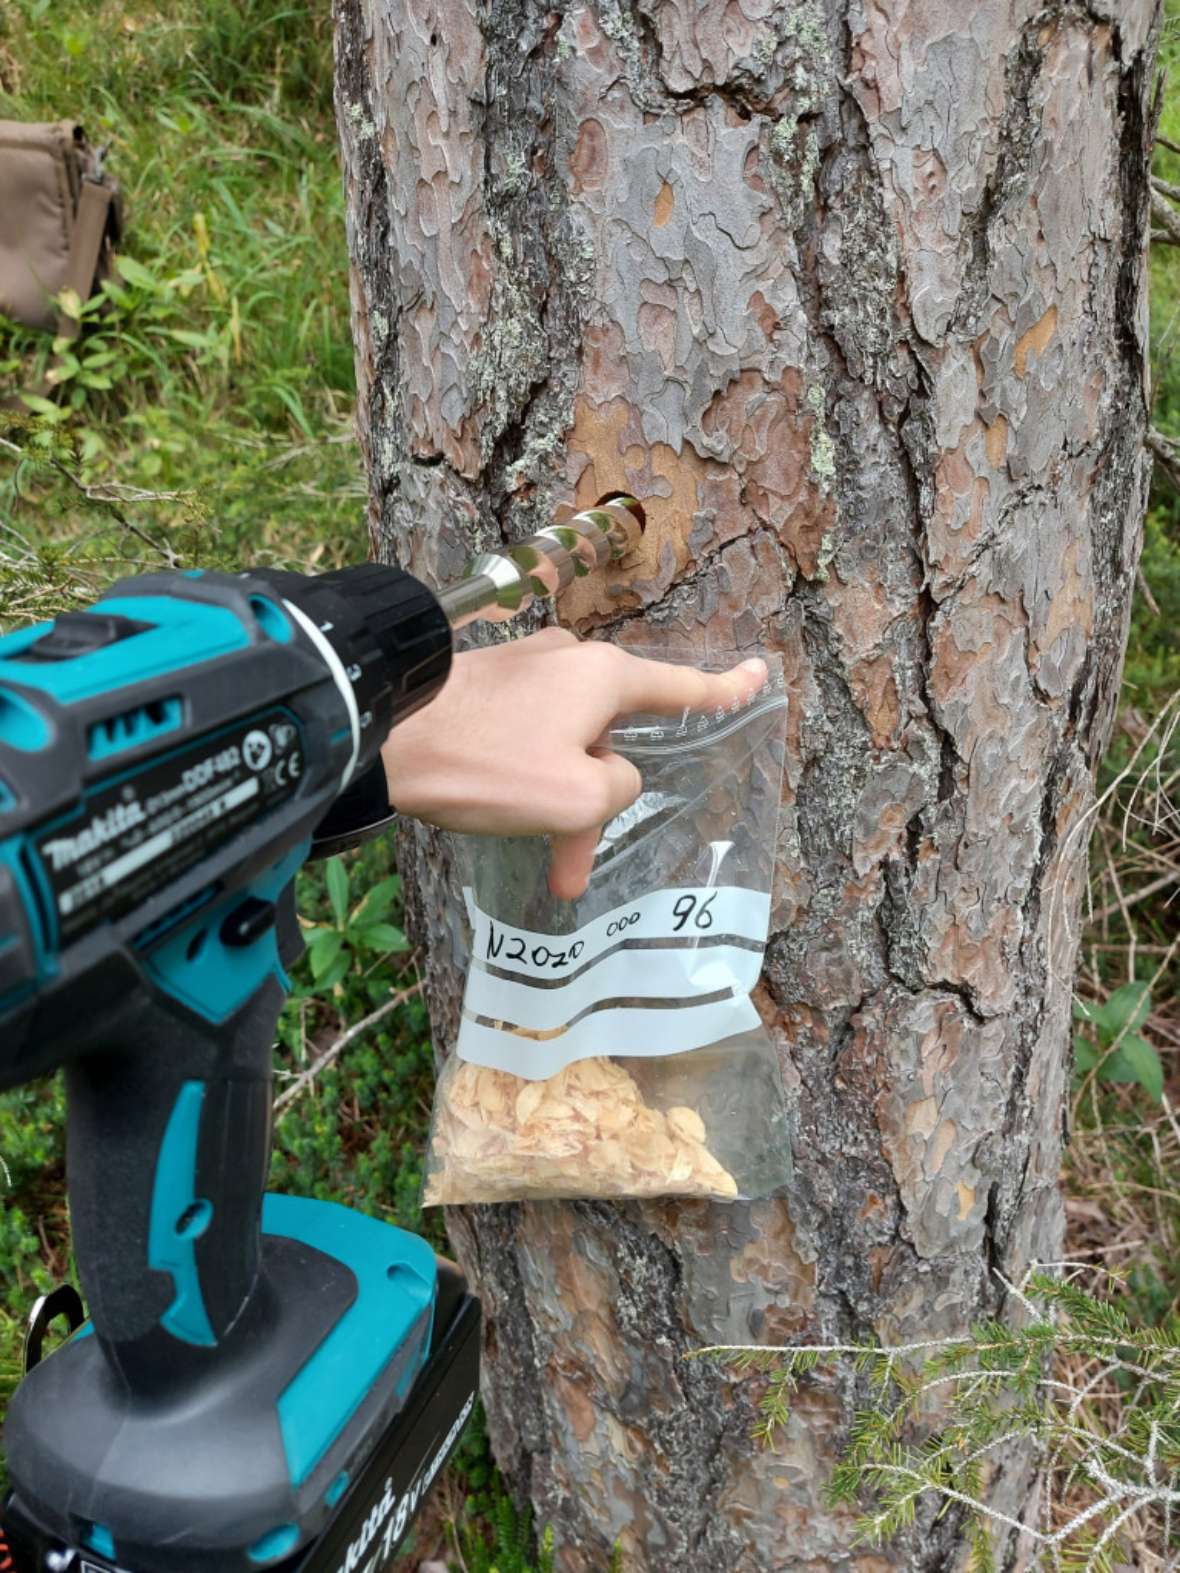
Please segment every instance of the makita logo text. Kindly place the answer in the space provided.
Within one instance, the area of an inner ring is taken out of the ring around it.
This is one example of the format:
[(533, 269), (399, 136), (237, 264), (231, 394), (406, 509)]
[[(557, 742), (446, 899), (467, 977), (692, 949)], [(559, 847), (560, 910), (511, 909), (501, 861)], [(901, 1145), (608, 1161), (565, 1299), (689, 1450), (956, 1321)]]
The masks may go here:
[(143, 822), (146, 816), (140, 802), (114, 804), (103, 813), (94, 817), (87, 826), (74, 836), (64, 836), (44, 843), (41, 848), (42, 853), (50, 858), (54, 871), (59, 871), (69, 866)]
[(338, 1573), (375, 1573), (386, 1564), (400, 1543), (423, 1497), (448, 1457), (473, 1409), (476, 1395), (472, 1392), (443, 1440), (426, 1464), (419, 1469), (408, 1490), (399, 1497), (394, 1490), (392, 1480), (385, 1480), (383, 1493), (373, 1504), (364, 1521), (362, 1529), (349, 1546), (344, 1561), (339, 1565)]

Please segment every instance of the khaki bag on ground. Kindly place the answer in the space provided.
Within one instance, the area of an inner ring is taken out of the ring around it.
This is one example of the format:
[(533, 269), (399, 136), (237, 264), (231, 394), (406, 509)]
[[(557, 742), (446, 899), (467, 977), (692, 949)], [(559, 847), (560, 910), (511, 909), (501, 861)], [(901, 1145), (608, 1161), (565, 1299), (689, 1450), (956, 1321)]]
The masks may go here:
[(77, 334), (79, 322), (59, 313), (52, 297), (70, 287), (85, 302), (109, 269), (122, 226), (118, 186), (104, 172), (102, 153), (90, 145), (81, 126), (68, 120), (40, 125), (0, 120), (0, 313), (19, 323), (70, 338)]

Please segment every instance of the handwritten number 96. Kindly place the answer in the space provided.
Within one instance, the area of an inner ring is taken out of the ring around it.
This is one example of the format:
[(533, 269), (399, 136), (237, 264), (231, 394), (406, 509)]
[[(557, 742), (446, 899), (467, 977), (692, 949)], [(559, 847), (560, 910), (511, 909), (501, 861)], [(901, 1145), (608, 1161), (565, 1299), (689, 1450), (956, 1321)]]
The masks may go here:
[(709, 910), (718, 893), (714, 892), (698, 902), (698, 896), (687, 892), (678, 898), (673, 908), (673, 915), (677, 920), (674, 926), (674, 933), (681, 933), (691, 920), (695, 928), (703, 931), (711, 928), (713, 924), (712, 914)]

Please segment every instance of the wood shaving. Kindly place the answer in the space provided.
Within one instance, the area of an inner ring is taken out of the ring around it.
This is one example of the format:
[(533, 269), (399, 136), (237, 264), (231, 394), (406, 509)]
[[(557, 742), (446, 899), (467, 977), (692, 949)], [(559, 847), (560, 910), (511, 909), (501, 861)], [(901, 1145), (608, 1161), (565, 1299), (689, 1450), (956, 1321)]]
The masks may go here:
[(528, 1081), (503, 1071), (452, 1060), (439, 1080), (431, 1164), (423, 1200), (429, 1205), (563, 1197), (634, 1198), (671, 1195), (731, 1199), (739, 1194), (734, 1177), (708, 1152), (704, 1122), (695, 1109), (682, 1105), (662, 1111), (646, 1104), (636, 1081), (624, 1067), (606, 1057), (580, 1060), (544, 1081)]

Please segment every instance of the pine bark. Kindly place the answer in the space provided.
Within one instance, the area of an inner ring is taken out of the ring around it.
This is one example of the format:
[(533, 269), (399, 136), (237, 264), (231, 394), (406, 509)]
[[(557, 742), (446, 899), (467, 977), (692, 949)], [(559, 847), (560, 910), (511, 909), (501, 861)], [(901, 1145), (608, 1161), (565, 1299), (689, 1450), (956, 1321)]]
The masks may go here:
[[(790, 737), (774, 915), (759, 1005), (779, 1044), (796, 1123), (796, 1183), (785, 1198), (749, 1205), (572, 1203), (453, 1210), (447, 1224), (485, 1303), (484, 1394), (496, 1456), (511, 1485), (556, 1532), (562, 1573), (604, 1569), (616, 1539), (635, 1573), (953, 1567), (959, 1554), (953, 1514), (881, 1554), (850, 1550), (850, 1514), (824, 1505), (823, 1486), (858, 1394), (847, 1374), (811, 1379), (780, 1445), (764, 1454), (749, 1441), (754, 1387), (686, 1354), (713, 1342), (931, 1339), (1006, 1308), (1004, 1282), (1059, 1254), (1070, 1007), (1096, 763), (1112, 728), (1146, 493), (1145, 250), (1156, 0), (945, 5), (932, 0), (594, 0), (566, 7), (521, 0), (336, 0), (338, 111), (348, 203), (359, 402), (375, 550), (436, 581), (455, 576), (473, 548), (540, 528), (558, 506), (626, 489), (644, 501), (649, 521), (640, 573), (573, 588), (562, 617), (581, 633), (629, 642), (781, 651), (789, 677)], [(402, 848), (441, 1054), (451, 1045), (461, 990), (444, 917), (454, 899), (445, 846), (411, 827)], [(993, 1500), (1018, 1516), (1035, 1500), (1035, 1472), (1019, 1451), (997, 1462)]]

